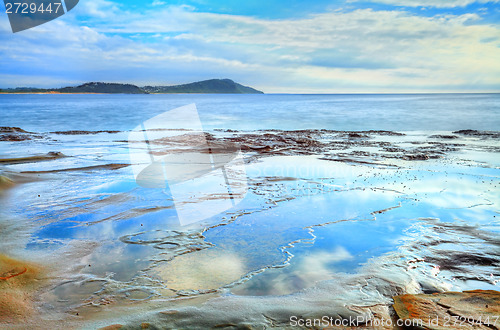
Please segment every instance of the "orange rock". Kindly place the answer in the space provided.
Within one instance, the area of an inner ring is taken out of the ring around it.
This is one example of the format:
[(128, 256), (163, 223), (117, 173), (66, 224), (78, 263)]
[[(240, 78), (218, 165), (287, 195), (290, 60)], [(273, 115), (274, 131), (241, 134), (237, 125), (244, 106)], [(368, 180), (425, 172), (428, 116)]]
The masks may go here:
[(110, 325), (105, 327), (100, 328), (99, 330), (115, 330), (120, 329), (124, 326), (120, 324), (112, 324), (114, 325)]
[(393, 306), (398, 316), (402, 320), (411, 320), (427, 329), (435, 329), (452, 328), (457, 327), (461, 329), (500, 329), (500, 322), (497, 320), (500, 315), (500, 292), (491, 290), (472, 290), (474, 291), (454, 292), (449, 292), (430, 294), (421, 294), (413, 295), (409, 294), (393, 297), (394, 301)]
[(26, 319), (29, 315), (33, 313), (35, 309), (33, 303), (33, 299), (32, 294), (40, 284), (41, 271), (41, 267), (37, 266), (32, 263), (16, 260), (0, 254), (0, 323), (18, 321)]
[(7, 280), (13, 277), (21, 275), (27, 272), (27, 268), (25, 267), (15, 267), (15, 268), (2, 274), (0, 274), (0, 280)]

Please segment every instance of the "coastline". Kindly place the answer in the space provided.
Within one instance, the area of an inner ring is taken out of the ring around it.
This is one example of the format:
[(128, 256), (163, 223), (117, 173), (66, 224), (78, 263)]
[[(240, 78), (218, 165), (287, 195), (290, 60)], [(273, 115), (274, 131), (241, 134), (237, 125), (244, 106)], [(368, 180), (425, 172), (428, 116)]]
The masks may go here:
[(211, 79), (182, 85), (160, 86), (147, 86), (139, 87), (135, 85), (118, 83), (92, 82), (82, 84), (77, 86), (58, 88), (28, 88), (0, 89), (3, 93), (8, 94), (10, 90), (15, 93), (26, 94), (30, 93), (41, 94), (70, 94), (74, 93), (79, 94), (136, 94), (163, 93), (167, 94), (186, 93), (217, 93), (240, 94), (263, 94), (263, 92), (250, 87), (239, 84), (229, 79)]
[[(71, 94), (69, 95), (76, 94), (91, 94), (89, 95), (96, 94), (112, 94), (110, 93), (70, 93), (50, 92), (31, 92), (27, 93), (13, 92), (14, 93), (6, 92), (0, 92), (0, 95), (10, 95), (8, 94), (17, 95), (25, 95), (23, 94), (30, 95), (38, 95), (36, 94), (44, 95), (48, 94), (53, 95), (58, 95)], [(128, 94), (132, 95), (134, 94), (128, 93), (112, 93), (115, 94)]]
[(144, 93), (104, 93), (90, 92), (72, 93), (50, 92), (29, 92), (25, 93), (21, 92), (0, 92), (0, 95), (10, 95), (8, 94), (17, 95), (36, 95), (38, 94), (43, 95), (47, 94), (52, 95), (80, 95), (78, 94), (87, 95), (85, 94), (92, 95), (177, 95), (202, 94), (211, 95), (215, 94), (228, 95), (456, 95), (479, 95), (500, 94), (498, 91), (482, 92), (412, 92), (390, 93), (380, 93), (376, 92), (372, 93), (341, 92), (335, 93), (264, 93), (260, 94), (248, 93), (221, 93), (217, 92), (209, 93), (188, 92), (170, 93), (156, 93), (152, 92)]

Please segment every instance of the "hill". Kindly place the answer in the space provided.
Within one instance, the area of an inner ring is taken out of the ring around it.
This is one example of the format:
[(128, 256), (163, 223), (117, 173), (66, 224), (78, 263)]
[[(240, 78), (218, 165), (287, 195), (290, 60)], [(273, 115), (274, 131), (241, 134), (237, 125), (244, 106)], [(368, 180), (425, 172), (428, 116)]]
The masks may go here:
[(27, 88), (23, 87), (4, 89), (0, 89), (0, 93), (87, 93), (110, 94), (138, 94), (161, 93), (213, 93), (236, 94), (264, 94), (262, 92), (250, 87), (239, 84), (229, 79), (211, 79), (182, 85), (164, 86), (146, 86), (141, 88), (135, 85), (129, 84), (94, 82), (87, 83), (74, 87), (68, 87), (53, 89), (43, 89), (31, 87)]
[(250, 87), (239, 84), (229, 79), (213, 79), (186, 84), (170, 86), (147, 86), (143, 87), (143, 90), (149, 93), (214, 93), (237, 94), (263, 94), (263, 92)]
[(45, 93), (49, 91), (50, 90), (32, 87), (16, 87), (18, 88), (14, 88), (0, 89), (0, 93)]
[(90, 82), (79, 86), (73, 87), (66, 87), (58, 89), (54, 89), (53, 91), (61, 93), (108, 93), (115, 94), (113, 93), (136, 94), (143, 94), (147, 93), (135, 85), (127, 84), (110, 83), (96, 82)]

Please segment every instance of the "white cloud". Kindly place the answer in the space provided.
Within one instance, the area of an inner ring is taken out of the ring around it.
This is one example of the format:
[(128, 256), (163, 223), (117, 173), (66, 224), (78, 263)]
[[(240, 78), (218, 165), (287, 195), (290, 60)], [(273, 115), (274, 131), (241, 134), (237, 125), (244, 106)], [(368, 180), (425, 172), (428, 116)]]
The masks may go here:
[[(271, 92), (352, 92), (429, 91), (498, 90), (500, 83), (500, 29), (498, 24), (479, 24), (479, 16), (472, 14), (425, 17), (401, 11), (377, 11), (366, 9), (347, 12), (339, 11), (319, 14), (300, 19), (269, 20), (250, 17), (197, 12), (185, 7), (157, 8), (143, 12), (124, 12), (108, 1), (99, 0), (96, 6), (84, 7), (78, 15), (89, 15), (94, 12), (97, 18), (86, 22), (87, 27), (67, 15), (62, 18), (14, 36), (0, 31), (0, 49), (2, 68), (7, 63), (44, 70), (53, 76), (55, 71), (63, 77), (73, 74), (78, 81), (92, 80), (123, 81), (141, 84), (188, 82), (192, 80), (216, 77), (228, 77)], [(103, 20), (98, 13), (105, 8), (111, 8), (111, 14)]]
[(474, 3), (499, 3), (499, 0), (371, 0), (374, 2), (392, 5), (396, 6), (419, 7), (421, 6), (425, 7), (448, 8), (460, 7), (464, 7)]
[(154, 0), (152, 3), (152, 6), (162, 6), (167, 4), (163, 1), (158, 0)]
[(88, 15), (92, 17), (97, 18), (105, 19), (114, 14), (119, 13), (120, 10), (118, 5), (111, 1), (105, 0), (94, 0), (90, 1), (84, 1), (80, 2), (76, 8), (78, 9), (78, 13)]

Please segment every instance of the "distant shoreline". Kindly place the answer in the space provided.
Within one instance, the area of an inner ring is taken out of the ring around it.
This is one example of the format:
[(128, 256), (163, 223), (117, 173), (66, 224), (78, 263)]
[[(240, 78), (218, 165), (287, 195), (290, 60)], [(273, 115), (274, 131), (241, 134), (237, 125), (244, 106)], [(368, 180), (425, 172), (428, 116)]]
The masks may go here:
[[(0, 92), (0, 94), (7, 95), (51, 95), (49, 94), (56, 95), (67, 95), (86, 94), (111, 94), (109, 93), (92, 93), (88, 92), (76, 93), (70, 93), (50, 92), (24, 92), (26, 93), (20, 92)], [(120, 93), (123, 94), (128, 94), (126, 93)]]
[[(87, 92), (75, 92), (71, 93), (49, 92), (24, 92), (26, 93), (20, 92), (0, 92), (0, 95), (186, 95), (201, 94), (208, 95), (212, 94), (217, 95), (247, 95), (249, 94), (237, 93), (191, 93), (187, 92), (183, 93), (182, 92), (176, 93), (145, 93), (141, 94), (137, 93), (109, 93)], [(285, 95), (287, 94), (282, 94)], [(294, 94), (289, 94), (292, 95)]]
[(168, 86), (145, 86), (141, 87), (131, 84), (96, 82), (91, 82), (72, 87), (54, 88), (20, 87), (14, 88), (0, 89), (0, 94), (177, 94), (181, 93), (194, 94), (263, 94), (263, 92), (248, 86), (244, 86), (229, 79), (211, 79), (187, 84)]
[[(144, 93), (140, 94), (136, 93), (110, 93), (88, 92), (70, 92), (66, 93), (56, 92), (0, 92), (0, 95), (191, 95), (195, 94), (212, 95), (247, 95), (249, 94), (237, 93), (207, 92), (205, 93), (184, 92), (172, 93)], [(404, 92), (396, 93), (398, 92), (391, 93), (386, 92), (382, 93), (264, 93), (260, 95), (445, 95), (447, 94), (454, 95), (458, 94), (463, 95), (500, 94), (500, 92)]]

